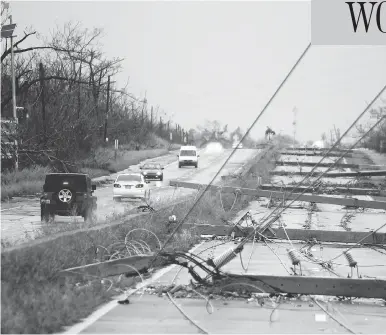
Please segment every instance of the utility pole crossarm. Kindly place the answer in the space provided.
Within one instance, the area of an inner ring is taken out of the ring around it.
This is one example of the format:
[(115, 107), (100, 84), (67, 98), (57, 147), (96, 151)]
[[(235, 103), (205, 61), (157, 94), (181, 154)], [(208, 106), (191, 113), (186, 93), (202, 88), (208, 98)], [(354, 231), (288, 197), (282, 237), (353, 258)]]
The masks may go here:
[(208, 186), (208, 191), (227, 193), (237, 193), (241, 195), (246, 195), (262, 197), (282, 199), (285, 196), (287, 200), (294, 200), (319, 203), (331, 204), (351, 207), (364, 208), (368, 208), (386, 210), (386, 202), (382, 201), (368, 200), (360, 200), (353, 198), (340, 198), (332, 196), (327, 196), (308, 194), (304, 194), (294, 193), (288, 194), (284, 192), (264, 190), (263, 189), (241, 188), (237, 188), (229, 186), (222, 187), (211, 185), (210, 186), (203, 184), (184, 182), (172, 180), (170, 182), (170, 186), (183, 187), (193, 189), (204, 189)]

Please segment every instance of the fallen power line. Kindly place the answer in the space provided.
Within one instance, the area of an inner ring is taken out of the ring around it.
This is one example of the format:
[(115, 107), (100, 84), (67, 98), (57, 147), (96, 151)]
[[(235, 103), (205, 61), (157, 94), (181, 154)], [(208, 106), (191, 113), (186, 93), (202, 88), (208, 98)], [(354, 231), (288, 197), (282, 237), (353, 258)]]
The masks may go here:
[(298, 201), (304, 201), (318, 203), (322, 203), (353, 207), (359, 207), (386, 210), (386, 202), (382, 201), (368, 200), (361, 200), (353, 198), (342, 198), (330, 196), (313, 195), (293, 193), (287, 194), (284, 192), (271, 191), (259, 189), (241, 188), (226, 186), (223, 187), (211, 185), (212, 186), (195, 183), (175, 181), (171, 179), (170, 186), (180, 187), (194, 189), (200, 189), (205, 186), (208, 191), (226, 193), (230, 193), (242, 195), (282, 199), (285, 195), (287, 200), (291, 200), (295, 199)]
[(301, 194), (306, 193), (310, 193), (310, 192), (314, 193), (335, 194), (365, 195), (382, 196), (386, 196), (386, 191), (382, 191), (378, 189), (374, 188), (366, 188), (352, 187), (349, 185), (345, 187), (343, 186), (338, 187), (334, 185), (330, 186), (331, 185), (320, 187), (316, 185), (312, 187), (306, 186), (300, 186), (290, 185), (282, 186), (266, 184), (261, 184), (259, 189), (267, 191), (301, 192)]
[[(340, 243), (344, 244), (351, 243), (356, 243), (360, 240), (362, 244), (383, 245), (386, 245), (386, 233), (377, 232), (373, 233), (353, 231), (333, 231), (323, 230), (301, 229), (290, 229), (286, 228), (285, 231), (281, 228), (271, 228), (265, 232), (265, 236), (271, 239), (286, 240), (288, 236), (291, 240), (300, 241), (316, 240), (320, 242)], [(182, 228), (196, 231), (201, 235), (209, 235), (221, 237), (222, 236), (226, 237), (230, 236), (239, 237), (244, 237), (254, 232), (255, 227), (241, 227), (237, 225), (233, 226), (214, 225), (206, 224), (193, 224), (185, 223)]]
[[(330, 172), (323, 174), (323, 172), (315, 172), (314, 171), (313, 176), (317, 177), (322, 175), (327, 178), (344, 177), (363, 177), (382, 176), (386, 176), (386, 170), (376, 170), (374, 171), (361, 171), (339, 172)], [(290, 172), (288, 171), (270, 171), (271, 176), (272, 175), (278, 176), (297, 175), (302, 176), (306, 176), (310, 173), (307, 172), (297, 171)]]
[[(324, 152), (297, 152), (281, 151), (280, 153), (281, 155), (298, 156), (317, 156), (336, 157), (340, 157), (340, 153), (336, 152), (322, 153)], [(351, 154), (347, 154), (346, 157), (352, 157), (352, 155)]]
[[(335, 166), (336, 168), (357, 169), (372, 169), (376, 170), (377, 168), (384, 167), (384, 165), (362, 164), (341, 163), (337, 163)], [(276, 166), (304, 166), (311, 167), (315, 166), (315, 162), (300, 161), (302, 160), (296, 161), (276, 160), (275, 162)], [(322, 167), (330, 167), (331, 163), (321, 163), (317, 166)]]

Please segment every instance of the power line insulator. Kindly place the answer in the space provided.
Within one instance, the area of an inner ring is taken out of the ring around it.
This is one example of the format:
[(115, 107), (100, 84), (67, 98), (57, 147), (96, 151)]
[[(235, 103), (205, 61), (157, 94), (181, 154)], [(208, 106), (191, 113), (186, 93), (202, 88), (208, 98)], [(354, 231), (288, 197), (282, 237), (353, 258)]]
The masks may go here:
[(286, 250), (288, 251), (288, 255), (292, 263), (292, 265), (294, 265), (295, 266), (300, 264), (300, 258), (299, 258), (295, 249), (290, 249), (292, 250)]

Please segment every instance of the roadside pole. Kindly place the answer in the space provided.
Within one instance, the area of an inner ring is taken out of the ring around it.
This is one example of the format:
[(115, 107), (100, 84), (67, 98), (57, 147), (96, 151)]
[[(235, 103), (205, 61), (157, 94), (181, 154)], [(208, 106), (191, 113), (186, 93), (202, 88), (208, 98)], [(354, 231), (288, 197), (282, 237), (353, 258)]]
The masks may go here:
[(110, 97), (110, 76), (108, 76), (107, 92), (106, 105), (105, 117), (104, 130), (104, 135), (105, 143), (107, 140), (107, 131), (108, 115), (109, 111)]
[(118, 144), (118, 139), (115, 139), (115, 162), (117, 160), (117, 156)]
[[(11, 42), (11, 67), (12, 87), (12, 100), (13, 116), (15, 124), (16, 132), (17, 134), (17, 129), (18, 121), (16, 107), (16, 100), (15, 79), (14, 58), (13, 37), (13, 33), (10, 38)], [(15, 139), (15, 170), (18, 171), (19, 162), (18, 161), (18, 142), (16, 138)], [(10, 16), (9, 21), (10, 19), (10, 23), (12, 26), (12, 16)]]

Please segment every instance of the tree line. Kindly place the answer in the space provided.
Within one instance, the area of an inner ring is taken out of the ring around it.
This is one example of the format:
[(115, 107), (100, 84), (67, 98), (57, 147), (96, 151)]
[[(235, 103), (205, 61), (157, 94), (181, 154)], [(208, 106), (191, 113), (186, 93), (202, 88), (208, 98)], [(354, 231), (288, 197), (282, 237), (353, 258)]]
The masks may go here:
[[(381, 106), (370, 109), (368, 113), (369, 117), (367, 121), (362, 122), (355, 126), (355, 133), (356, 134), (352, 135), (354, 141), (361, 139), (357, 146), (360, 147), (370, 149), (382, 153), (386, 153), (386, 105), (382, 104)], [(323, 142), (325, 147), (330, 147), (336, 143), (341, 136), (340, 129), (334, 126), (334, 129), (331, 129), (329, 133), (324, 133), (321, 135), (321, 139)], [(383, 99), (382, 102), (386, 102)], [(341, 144), (337, 145), (341, 147)]]
[[(13, 41), (17, 110), (18, 124), (2, 122), (2, 165), (15, 155), (15, 139), (18, 142), (19, 168), (37, 164), (46, 165), (53, 161), (72, 164), (86, 157), (93, 150), (99, 147), (114, 146), (115, 138), (128, 149), (142, 149), (144, 143), (153, 148), (168, 143), (201, 145), (217, 139), (225, 145), (231, 145), (235, 137), (241, 140), (244, 132), (238, 127), (232, 131), (228, 130), (228, 125), (223, 126), (219, 121), (208, 121), (202, 126), (187, 130), (175, 123), (157, 105), (153, 105), (145, 98), (139, 98), (130, 93), (126, 87), (118, 88), (114, 79), (122, 70), (122, 57), (109, 58), (104, 54), (102, 44), (103, 30), (98, 28), (90, 29), (82, 27), (79, 23), (70, 22), (61, 27), (56, 27), (49, 37), (42, 37), (33, 29), (24, 30), (21, 36)], [(11, 48), (9, 39), (3, 39), (1, 59), (1, 120), (13, 120), (11, 61)], [(1, 5), (2, 25), (8, 24), (8, 10), (2, 1)], [(248, 135), (242, 143), (247, 146), (254, 146), (254, 141)], [(157, 143), (154, 138), (164, 139), (163, 144)], [(36, 44), (31, 46), (34, 37), (38, 37)]]
[[(115, 138), (137, 150), (149, 137), (150, 133), (173, 143), (184, 143), (187, 138), (187, 131), (180, 125), (175, 123), (157, 106), (152, 106), (146, 98), (140, 99), (129, 93), (126, 87), (118, 89), (114, 78), (122, 69), (122, 58), (109, 58), (104, 54), (101, 42), (103, 31), (97, 28), (91, 30), (83, 27), (78, 23), (67, 23), (64, 27), (55, 29), (49, 38), (39, 38), (42, 45), (32, 46), (25, 46), (29, 40), (38, 35), (35, 30), (25, 30), (22, 37), (13, 40), (18, 125), (2, 122), (2, 160), (14, 154), (15, 147), (10, 143), (17, 139), (20, 165), (43, 164), (53, 160), (68, 162), (80, 159), (96, 147), (114, 145)], [(11, 48), (9, 39), (3, 39), (3, 51), (1, 57), (1, 120), (13, 120), (11, 68)], [(2, 18), (7, 18), (7, 9), (2, 1)], [(2, 19), (2, 25), (8, 23)], [(157, 142), (150, 145), (156, 147)]]

